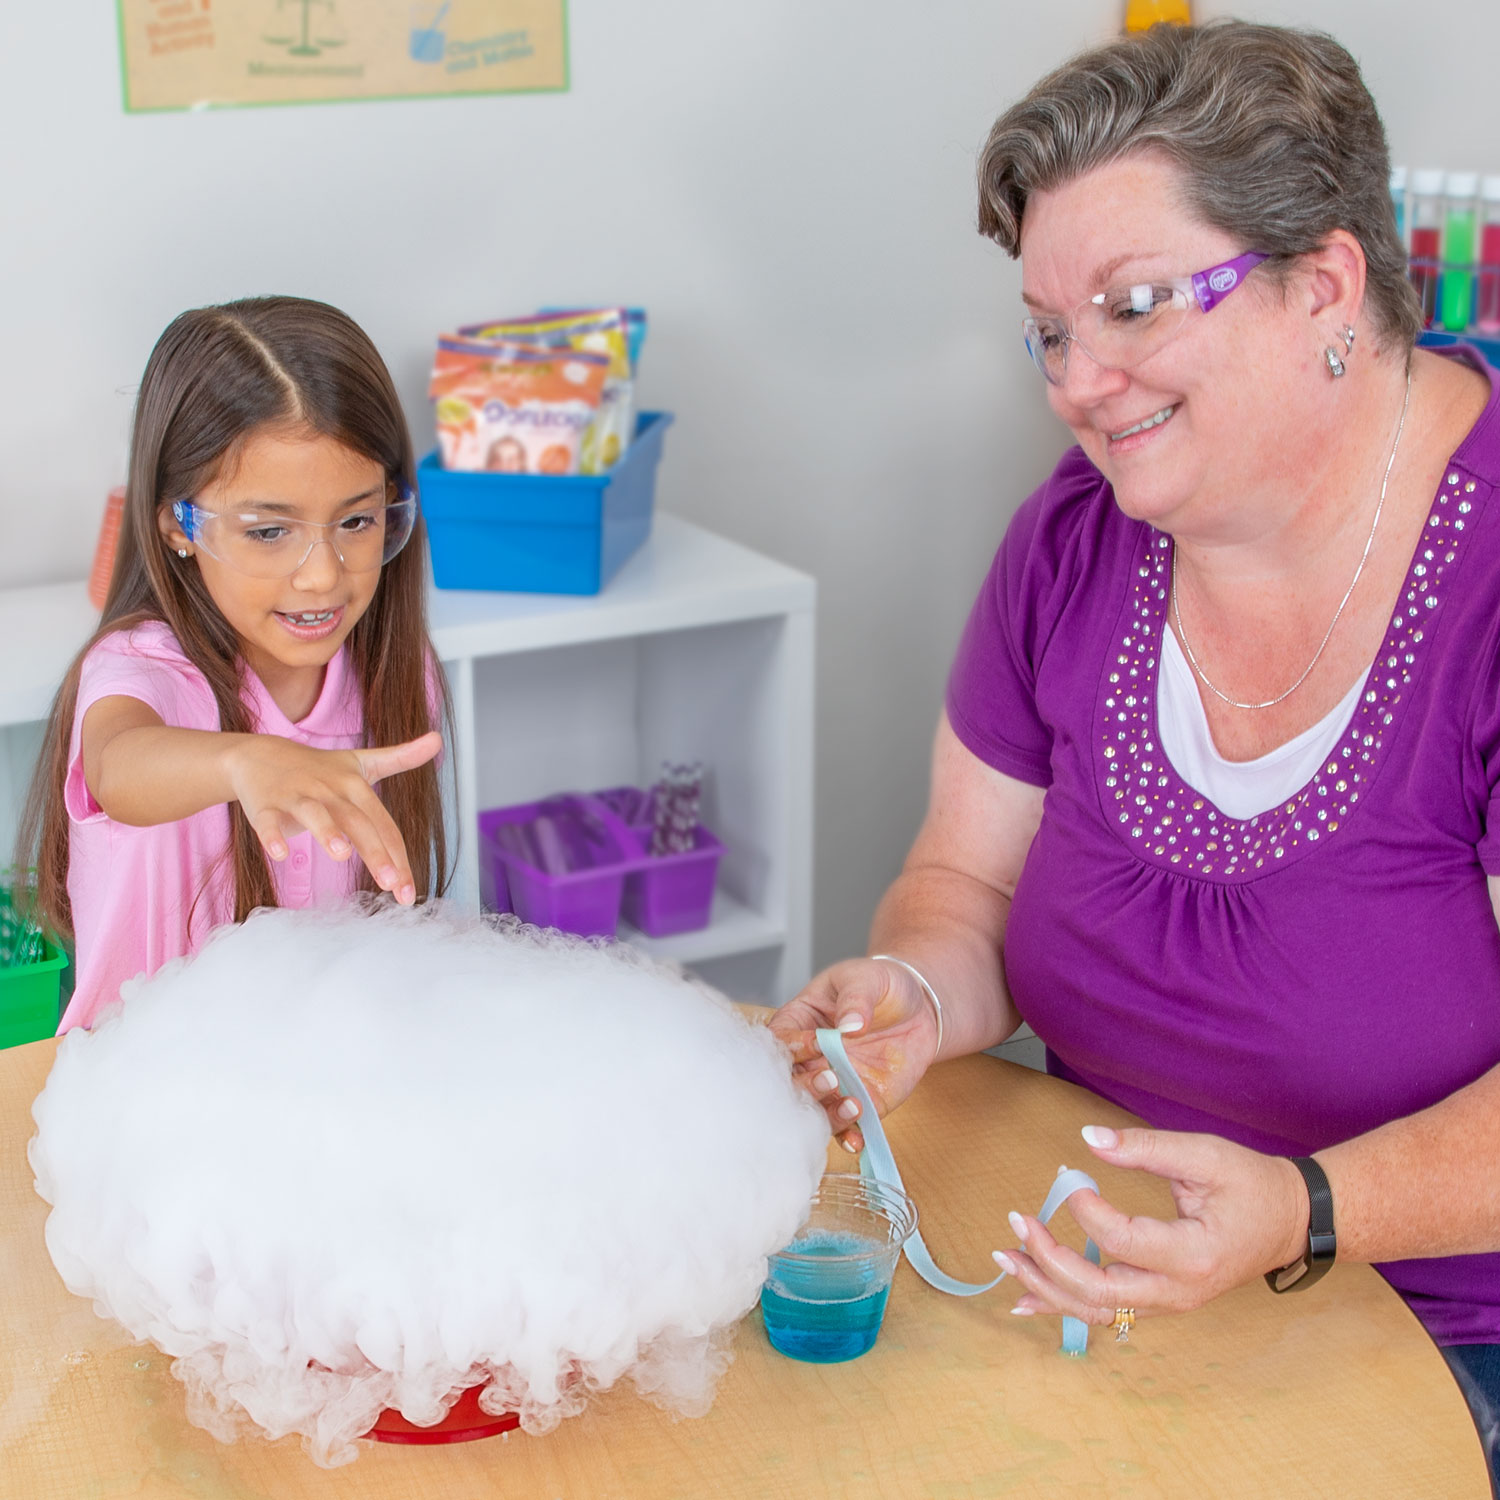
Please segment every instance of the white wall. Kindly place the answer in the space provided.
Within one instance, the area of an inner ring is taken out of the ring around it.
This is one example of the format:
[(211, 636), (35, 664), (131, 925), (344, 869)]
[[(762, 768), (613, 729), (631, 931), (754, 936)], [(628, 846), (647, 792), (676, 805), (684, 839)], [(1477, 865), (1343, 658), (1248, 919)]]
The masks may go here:
[[(316, 296), (343, 306), (370, 331), (394, 369), (420, 442), (431, 436), (423, 382), (433, 335), (462, 319), (526, 310), (541, 301), (631, 300), (651, 309), (643, 397), (676, 411), (659, 503), (817, 574), (821, 585), (816, 949), (823, 960), (860, 947), (869, 914), (921, 816), (927, 747), (949, 656), (973, 592), (1014, 503), (1043, 476), (1063, 446), (1017, 335), (1018, 269), (974, 233), (974, 153), (994, 115), (1048, 67), (1117, 27), (1124, 0), (758, 0), (572, 0), (573, 89), (568, 94), (140, 116), (121, 113), (113, 6), (106, 0), (58, 0), (0, 11), (0, 586), (85, 575), (104, 491), (121, 477), (133, 385), (160, 328), (185, 306), (272, 290)], [(1500, 132), (1493, 126), (1500, 9), (1492, 0), (1459, 0), (1426, 16), (1407, 4), (1328, 0), (1218, 6), (1197, 8), (1330, 29), (1362, 59), (1400, 160), (1500, 171)]]

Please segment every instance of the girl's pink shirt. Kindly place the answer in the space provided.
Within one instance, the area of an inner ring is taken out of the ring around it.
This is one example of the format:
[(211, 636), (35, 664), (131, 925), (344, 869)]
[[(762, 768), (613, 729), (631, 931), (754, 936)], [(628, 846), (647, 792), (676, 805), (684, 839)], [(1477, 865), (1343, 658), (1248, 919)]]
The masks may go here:
[[(111, 820), (92, 797), (85, 782), (80, 746), (81, 726), (88, 708), (103, 697), (128, 696), (144, 702), (170, 727), (217, 731), (220, 717), (210, 687), (164, 623), (153, 621), (104, 637), (84, 657), (71, 734), (65, 800), (70, 822), (69, 894), (75, 923), (76, 987), (58, 1030), (92, 1026), (103, 1009), (118, 1000), (121, 982), (152, 973), (173, 958), (195, 952), (214, 928), (234, 918), (228, 806), (221, 804), (175, 822), (138, 828)], [(319, 698), (307, 716), (295, 724), (287, 719), (258, 678), (247, 669), (242, 694), (258, 730), (321, 749), (356, 748), (363, 742), (363, 714), (357, 684), (342, 649), (328, 666)], [(345, 898), (355, 890), (362, 867), (356, 854), (345, 862), (334, 861), (305, 830), (288, 839), (289, 857), (271, 865), (279, 903), (298, 908)]]

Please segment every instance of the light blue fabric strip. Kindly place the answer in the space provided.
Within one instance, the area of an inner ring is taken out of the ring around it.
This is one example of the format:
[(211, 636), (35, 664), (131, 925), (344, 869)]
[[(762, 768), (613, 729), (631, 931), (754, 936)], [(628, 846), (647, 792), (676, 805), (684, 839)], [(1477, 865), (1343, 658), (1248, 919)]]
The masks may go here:
[[(843, 1092), (861, 1106), (859, 1125), (866, 1143), (860, 1158), (861, 1174), (906, 1190), (876, 1109), (861, 1078), (848, 1059), (842, 1034), (835, 1029), (819, 1029), (816, 1034), (819, 1046), (838, 1079)], [(989, 1291), (1006, 1278), (1004, 1271), (986, 1283), (963, 1282), (945, 1273), (935, 1263), (918, 1228), (906, 1242), (905, 1255), (917, 1274), (936, 1290), (955, 1296), (973, 1296)], [(1098, 1192), (1096, 1182), (1082, 1170), (1061, 1168), (1037, 1217), (1045, 1225), (1069, 1196), (1083, 1187)], [(1088, 1327), (1080, 1320), (1064, 1316), (1062, 1352), (1078, 1357), (1087, 1351)], [(1085, 1255), (1096, 1265), (1100, 1264), (1100, 1251), (1091, 1239), (1086, 1241)]]

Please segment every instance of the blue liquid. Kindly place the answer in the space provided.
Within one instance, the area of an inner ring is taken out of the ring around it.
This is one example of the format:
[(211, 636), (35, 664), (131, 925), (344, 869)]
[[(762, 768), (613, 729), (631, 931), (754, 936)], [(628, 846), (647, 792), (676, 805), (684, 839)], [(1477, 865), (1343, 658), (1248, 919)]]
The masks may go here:
[(779, 1352), (805, 1362), (830, 1363), (853, 1359), (868, 1351), (875, 1344), (888, 1300), (893, 1263), (888, 1245), (846, 1232), (815, 1230), (796, 1240), (787, 1250), (797, 1255), (814, 1258), (809, 1263), (772, 1259), (769, 1278), (761, 1293), (761, 1306), (768, 1339)]

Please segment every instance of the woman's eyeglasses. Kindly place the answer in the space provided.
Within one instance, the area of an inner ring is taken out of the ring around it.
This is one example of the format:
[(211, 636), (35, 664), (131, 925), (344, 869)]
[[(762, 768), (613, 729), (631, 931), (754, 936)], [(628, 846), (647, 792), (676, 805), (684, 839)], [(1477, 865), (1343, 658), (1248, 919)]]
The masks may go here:
[(346, 571), (371, 572), (390, 562), (413, 535), (418, 503), (412, 487), (400, 480), (396, 499), (357, 510), (333, 522), (315, 523), (274, 513), (209, 511), (186, 499), (173, 503), (172, 512), (185, 536), (210, 557), (247, 576), (265, 579), (285, 578), (299, 571), (319, 542), (328, 542)]
[(1270, 257), (1265, 253), (1252, 251), (1183, 278), (1107, 289), (1081, 303), (1066, 319), (1026, 317), (1021, 325), (1032, 360), (1050, 384), (1060, 385), (1066, 377), (1069, 345), (1076, 342), (1095, 363), (1107, 369), (1129, 369), (1150, 357), (1181, 332), (1195, 306), (1208, 313), (1242, 284), (1249, 271)]

